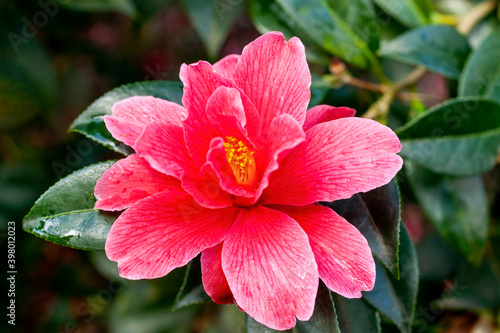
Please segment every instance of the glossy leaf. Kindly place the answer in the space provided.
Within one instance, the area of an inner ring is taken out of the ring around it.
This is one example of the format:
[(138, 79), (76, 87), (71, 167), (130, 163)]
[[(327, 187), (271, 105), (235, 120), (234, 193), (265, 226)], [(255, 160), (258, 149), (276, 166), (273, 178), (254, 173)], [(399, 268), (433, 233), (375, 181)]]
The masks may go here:
[(114, 139), (106, 128), (103, 117), (111, 114), (111, 108), (114, 103), (123, 99), (133, 96), (146, 96), (150, 95), (156, 97), (161, 98), (181, 104), (182, 92), (182, 86), (180, 82), (160, 81), (152, 81), (148, 82), (141, 82), (124, 85), (114, 89), (104, 95), (91, 104), (70, 126), (69, 131), (77, 132), (82, 134), (115, 151), (126, 155), (130, 153), (131, 149), (127, 146)]
[(188, 15), (193, 26), (200, 37), (206, 48), (210, 58), (216, 58), (221, 47), (225, 40), (233, 22), (241, 13), (244, 7), (245, 1), (243, 0), (232, 1), (220, 0), (209, 1), (203, 0), (182, 0), (182, 3)]
[(500, 104), (480, 98), (457, 98), (446, 102), (433, 108), (415, 119), (396, 132), (403, 143), (400, 155), (434, 172), (458, 176), (467, 176), (481, 174), (493, 168), (495, 164), (500, 145)]
[(418, 65), (423, 66), (431, 71), (439, 73), (453, 79), (458, 79), (470, 51), (469, 45), (465, 37), (456, 31), (456, 29), (450, 26), (440, 25), (430, 25), (414, 29), (399, 36), (382, 47), (379, 52), (380, 56), (389, 58), (413, 65)]
[(385, 270), (382, 265), (377, 262), (377, 267), (375, 287), (372, 291), (363, 293), (364, 299), (392, 321), (399, 329), (403, 333), (407, 333), (411, 331), (411, 325), (413, 318), (416, 299), (418, 288), (418, 265), (415, 248), (411, 240), (405, 227), (402, 225), (400, 238), (401, 240), (399, 256), (400, 260), (400, 280), (396, 279)]
[(406, 163), (407, 174), (418, 201), (437, 230), (446, 241), (452, 247), (473, 263), (479, 263), (483, 254), (488, 232), (489, 220), (487, 197), (481, 177), (456, 178), (433, 173), (411, 163)]
[(459, 95), (464, 96), (482, 96), (500, 102), (500, 30), (495, 30), (487, 37), (473, 53), (468, 60), (465, 67), (459, 82)]
[[(305, 36), (317, 45), (332, 54), (338, 56), (346, 61), (362, 68), (366, 68), (379, 65), (369, 46), (371, 38), (376, 37), (372, 34), (366, 33), (357, 34), (353, 29), (357, 26), (358, 30), (364, 27), (366, 16), (374, 15), (373, 9), (367, 0), (354, 0), (350, 2), (351, 6), (355, 2), (360, 12), (351, 15), (352, 20), (348, 23), (349, 16), (341, 16), (355, 9), (347, 6), (345, 1), (311, 0), (276, 0), (275, 2), (278, 6), (271, 4), (266, 5), (259, 1), (261, 7), (266, 6), (278, 13), (278, 22), (284, 22), (291, 32), (301, 37)], [(274, 27), (278, 24), (272, 23), (272, 17), (266, 14), (265, 22)], [(361, 11), (364, 16), (357, 16)], [(260, 13), (265, 12), (260, 9)]]
[(97, 180), (114, 162), (108, 161), (83, 168), (62, 179), (49, 189), (39, 198), (23, 221), (24, 230), (57, 244), (87, 250), (104, 250), (105, 241), (112, 223), (116, 218), (116, 214), (109, 214), (93, 209), (95, 202), (93, 191)]
[(400, 200), (398, 188), (394, 180), (386, 185), (366, 193), (359, 193), (348, 199), (325, 204), (333, 209), (351, 223), (358, 228), (368, 241), (373, 253), (392, 273), (395, 277), (399, 277), (398, 247), (399, 243), (400, 213)]
[(63, 8), (70, 10), (86, 12), (120, 12), (129, 16), (134, 17), (136, 13), (134, 4), (132, 0), (57, 0)]
[(373, 307), (372, 307), (363, 299), (348, 299), (333, 293), (332, 294), (332, 298), (334, 302), (341, 333), (356, 333), (360, 332), (367, 333), (381, 333), (380, 321), (380, 317)]
[(376, 4), (380, 6), (382, 9), (395, 18), (400, 22), (405, 25), (413, 28), (427, 24), (429, 22), (428, 13), (429, 15), (428, 3), (423, 2), (426, 0), (401, 0), (397, 1), (391, 0), (374, 0)]

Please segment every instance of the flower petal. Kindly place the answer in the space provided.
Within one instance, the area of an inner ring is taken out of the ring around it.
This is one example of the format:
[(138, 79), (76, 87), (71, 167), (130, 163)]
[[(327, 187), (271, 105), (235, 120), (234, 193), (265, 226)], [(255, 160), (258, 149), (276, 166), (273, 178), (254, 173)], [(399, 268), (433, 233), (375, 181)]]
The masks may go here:
[[(205, 163), (206, 158), (206, 154), (209, 148), (211, 139), (221, 135), (208, 118), (207, 107), (209, 100), (219, 87), (229, 87), (237, 89), (234, 82), (219, 75), (209, 63), (201, 61), (195, 64), (182, 65), (180, 75), (181, 80), (184, 84), (184, 88), (183, 103), (189, 111), (189, 116), (184, 122), (186, 144), (191, 155), (195, 163), (200, 167)], [(247, 127), (246, 128), (253, 137), (257, 137), (260, 127), (261, 121), (257, 111), (248, 98), (240, 93), (239, 99), (243, 105)], [(217, 99), (221, 100), (224, 94), (230, 92), (232, 101), (222, 105), (232, 107), (221, 112), (220, 113), (228, 115), (232, 112), (239, 112), (239, 108), (235, 108), (235, 102), (234, 91), (226, 90), (222, 90), (217, 93)], [(240, 114), (237, 119), (241, 119)]]
[(228, 79), (233, 80), (233, 76), (235, 68), (236, 65), (240, 57), (241, 56), (236, 54), (232, 54), (226, 56), (214, 64), (213, 67), (219, 74)]
[(306, 111), (310, 98), (311, 77), (306, 59), (304, 46), (298, 38), (294, 37), (287, 42), (281, 32), (270, 32), (258, 38), (245, 47), (237, 64), (234, 74), (234, 81), (250, 99), (257, 109), (263, 121), (262, 134), (265, 134), (273, 118), (284, 113), (291, 114), (302, 126), (306, 116)]
[(302, 206), (321, 201), (331, 201), (348, 198), (359, 192), (366, 192), (386, 184), (395, 176), (402, 166), (402, 160), (396, 153), (400, 151), (401, 145), (395, 133), (387, 127), (377, 122), (366, 119), (352, 117), (339, 119), (329, 122), (316, 125), (306, 132), (306, 141), (290, 152), (280, 163), (280, 168), (271, 175), (270, 184), (263, 194), (261, 200), (261, 204), (283, 204), (297, 206)]
[(261, 181), (255, 195), (255, 201), (257, 201), (265, 188), (268, 186), (271, 173), (278, 169), (279, 161), (285, 157), (288, 152), (300, 144), (305, 140), (305, 134), (301, 126), (295, 118), (287, 114), (283, 114), (273, 119), (269, 129), (267, 140), (268, 141), (263, 149), (263, 155), (261, 159), (262, 167), (263, 171), (261, 172), (262, 176)]
[(169, 123), (159, 122), (155, 122), (147, 125), (143, 133), (136, 142), (136, 152), (143, 158), (155, 169), (167, 175), (169, 175), (181, 180), (184, 174), (188, 172), (196, 172), (197, 169), (187, 151), (184, 140), (184, 133), (181, 127)]
[(305, 121), (303, 127), (304, 131), (306, 131), (310, 128), (317, 124), (329, 121), (346, 117), (353, 117), (356, 112), (355, 110), (347, 107), (335, 107), (328, 105), (317, 105), (307, 111)]
[(329, 208), (317, 205), (311, 205), (302, 207), (284, 206), (271, 206), (285, 213), (298, 222), (307, 234), (318, 265), (319, 276), (329, 289), (347, 298), (358, 298), (362, 296), (361, 291), (372, 291), (375, 281), (375, 263), (366, 239), (355, 227)]
[(318, 285), (318, 279), (317, 266), (305, 232), (300, 227), (296, 221), (281, 212), (260, 206), (256, 206), (250, 209), (242, 209), (224, 242), (222, 253), (222, 267), (237, 304), (256, 320), (269, 327), (280, 330), (289, 329), (295, 325), (295, 316), (300, 320), (307, 320), (312, 316)]
[(186, 148), (182, 128), (167, 123), (155, 122), (148, 125), (140, 138), (136, 141), (136, 147), (138, 154), (142, 157), (155, 169), (165, 174), (173, 176), (182, 181), (182, 186), (184, 190), (193, 196), (198, 203), (208, 208), (222, 208), (232, 205), (232, 200), (229, 195), (221, 190), (217, 184), (201, 177), (199, 168), (194, 164)]
[(193, 64), (181, 66), (180, 76), (181, 80), (184, 84), (184, 92), (182, 100), (184, 105), (189, 111), (189, 116), (184, 122), (186, 143), (189, 152), (196, 164), (201, 167), (205, 162), (210, 140), (214, 137), (218, 136), (216, 129), (214, 129), (207, 116), (206, 111), (207, 103), (209, 99), (218, 87), (235, 85), (231, 81), (216, 73), (210, 64), (203, 61)]
[(100, 209), (112, 211), (121, 210), (129, 207), (136, 202), (158, 192), (181, 188), (180, 183), (177, 179), (154, 170), (147, 162), (136, 154), (131, 155), (118, 161), (102, 174), (95, 187), (94, 194), (97, 199), (94, 209)]
[(181, 190), (160, 192), (138, 202), (122, 213), (112, 226), (105, 245), (106, 254), (110, 260), (117, 261), (121, 276), (130, 279), (158, 278), (166, 275), (175, 268), (183, 266), (205, 249), (212, 247), (222, 242), (240, 210), (235, 207), (216, 210), (202, 208), (194, 202), (191, 196)]
[(132, 147), (135, 148), (135, 142), (149, 122), (156, 121), (160, 121), (170, 123), (177, 126), (182, 126), (182, 120), (187, 117), (187, 111), (181, 106), (175, 103), (150, 96), (135, 96), (119, 101), (112, 106), (112, 116), (105, 116), (104, 120), (107, 128), (115, 139), (119, 140)]
[(222, 248), (222, 243), (202, 251), (201, 259), (202, 281), (205, 290), (215, 303), (220, 304), (230, 304), (234, 303), (234, 299), (226, 278), (222, 269), (222, 262), (221, 258)]

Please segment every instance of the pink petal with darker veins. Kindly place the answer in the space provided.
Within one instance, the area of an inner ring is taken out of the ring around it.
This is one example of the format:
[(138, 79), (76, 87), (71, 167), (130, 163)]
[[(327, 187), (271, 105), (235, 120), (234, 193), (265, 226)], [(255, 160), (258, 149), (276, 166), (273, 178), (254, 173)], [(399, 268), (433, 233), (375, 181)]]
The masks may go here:
[(221, 258), (222, 248), (222, 243), (202, 251), (201, 259), (202, 281), (205, 290), (215, 303), (220, 304), (230, 304), (234, 303), (234, 299), (226, 278), (222, 269), (222, 262)]
[[(219, 132), (208, 118), (207, 109), (209, 100), (219, 87), (228, 87), (236, 89), (240, 94), (239, 98), (242, 104), (245, 116), (246, 128), (251, 138), (257, 137), (260, 127), (261, 120), (255, 108), (247, 96), (241, 94), (241, 92), (236, 86), (234, 82), (218, 74), (210, 64), (206, 62), (201, 61), (195, 64), (182, 65), (180, 75), (181, 80), (184, 84), (184, 88), (183, 103), (189, 111), (189, 116), (184, 122), (185, 135), (187, 148), (195, 163), (200, 167), (205, 163), (206, 158), (206, 154), (209, 148), (210, 142), (213, 137), (220, 136)], [(220, 112), (227, 115), (232, 111), (240, 112), (239, 109), (231, 108)], [(226, 89), (224, 93), (229, 93), (234, 102), (234, 92)], [(239, 120), (240, 115), (235, 114)], [(234, 103), (230, 103), (233, 107)]]
[(259, 322), (274, 329), (282, 330), (291, 328), (295, 325), (296, 317), (300, 320), (307, 320), (312, 316), (318, 285), (318, 275), (317, 266), (307, 236), (298, 223), (288, 216), (281, 212), (260, 206), (256, 206), (249, 209), (242, 209), (224, 242), (222, 253), (222, 268), (237, 304), (252, 317)]
[(105, 249), (108, 259), (118, 262), (120, 276), (130, 279), (150, 279), (164, 276), (174, 269), (183, 266), (205, 249), (212, 247), (222, 242), (240, 210), (235, 207), (220, 209), (206, 209), (194, 203), (192, 197), (181, 190), (177, 192), (161, 192), (139, 201), (119, 216), (112, 226), (106, 241)]
[(270, 184), (261, 197), (261, 204), (281, 204), (297, 206), (302, 206), (321, 201), (333, 201), (350, 197), (355, 193), (366, 192), (386, 184), (395, 176), (402, 166), (402, 159), (396, 153), (400, 151), (401, 144), (397, 136), (391, 129), (373, 120), (351, 117), (336, 120), (316, 125), (306, 132), (306, 141), (290, 152), (280, 163), (280, 168), (271, 175)]
[(287, 153), (300, 144), (305, 140), (305, 133), (295, 118), (288, 114), (283, 114), (273, 119), (271, 126), (270, 124), (266, 145), (262, 148), (263, 152), (263, 156), (260, 160), (261, 166), (260, 165), (262, 175), (260, 184), (255, 194), (255, 202), (259, 199), (264, 189), (268, 186), (270, 176), (279, 166), (279, 161), (285, 157)]
[(221, 208), (231, 206), (233, 201), (230, 196), (221, 190), (217, 184), (200, 176), (200, 170), (194, 163), (186, 148), (182, 128), (166, 123), (155, 122), (148, 125), (145, 130), (142, 136), (137, 140), (136, 147), (138, 154), (146, 160), (155, 169), (165, 174), (173, 176), (180, 180), (185, 191), (192, 195), (198, 203), (208, 208)]
[(285, 213), (298, 222), (307, 234), (318, 265), (319, 276), (329, 289), (347, 298), (358, 298), (362, 296), (361, 291), (372, 291), (375, 281), (375, 263), (368, 243), (364, 236), (352, 225), (330, 208), (317, 205), (310, 205), (301, 207), (285, 206), (271, 206)]
[(213, 67), (219, 74), (228, 79), (233, 80), (234, 71), (237, 63), (240, 57), (241, 56), (236, 54), (232, 54), (226, 56), (217, 62), (213, 64)]
[(119, 101), (112, 106), (112, 115), (103, 117), (107, 128), (111, 133), (115, 139), (119, 140), (135, 149), (135, 142), (148, 123), (155, 121), (160, 121), (170, 123), (177, 126), (182, 126), (182, 120), (187, 117), (187, 111), (181, 106), (172, 102), (150, 96), (135, 96)]
[(234, 73), (234, 81), (250, 99), (258, 111), (263, 121), (262, 135), (265, 135), (268, 128), (274, 118), (284, 113), (291, 114), (302, 126), (306, 116), (306, 111), (310, 98), (311, 77), (306, 59), (304, 46), (298, 38), (294, 37), (287, 42), (281, 32), (270, 32), (258, 38), (245, 47), (237, 64)]
[(320, 123), (326, 122), (337, 119), (348, 117), (353, 117), (356, 112), (355, 110), (347, 107), (335, 107), (327, 105), (317, 105), (307, 111), (305, 121), (303, 127), (304, 131), (306, 131), (310, 128)]
[(133, 154), (123, 159), (118, 161), (107, 170), (103, 174), (98, 180), (94, 190), (94, 194), (97, 199), (94, 209), (100, 209), (112, 211), (121, 210), (129, 207), (136, 202), (158, 192), (181, 189), (180, 181), (155, 170), (143, 159), (136, 154)]

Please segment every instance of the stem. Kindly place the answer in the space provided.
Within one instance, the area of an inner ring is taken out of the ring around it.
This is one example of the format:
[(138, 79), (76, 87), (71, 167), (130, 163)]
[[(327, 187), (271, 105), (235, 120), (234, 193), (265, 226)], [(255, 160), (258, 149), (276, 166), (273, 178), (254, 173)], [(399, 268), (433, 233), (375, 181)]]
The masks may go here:
[(421, 77), (425, 74), (426, 70), (424, 67), (417, 67), (409, 74), (406, 77), (399, 81), (394, 85), (389, 87), (384, 93), (376, 102), (372, 104), (368, 110), (362, 117), (365, 118), (383, 121), (387, 115), (389, 111), (391, 105), (393, 101), (400, 91), (406, 87), (417, 82)]
[[(323, 78), (325, 82), (329, 82), (333, 87), (338, 88), (340, 84), (346, 84), (358, 88), (382, 94), (386, 93), (392, 86), (389, 84), (378, 84), (368, 81), (362, 80), (352, 76), (347, 72), (344, 64), (340, 62), (333, 62), (330, 66), (330, 71), (333, 75), (324, 75)], [(439, 99), (439, 96), (428, 94), (409, 92), (400, 92), (397, 93), (396, 98), (406, 101), (410, 101), (415, 99), (419, 99), (423, 101), (435, 101)]]
[(496, 8), (498, 4), (498, 0), (492, 0), (483, 2), (474, 7), (471, 11), (461, 18), (459, 22), (456, 27), (457, 31), (464, 35), (469, 34), (473, 27), (484, 18), (488, 15)]

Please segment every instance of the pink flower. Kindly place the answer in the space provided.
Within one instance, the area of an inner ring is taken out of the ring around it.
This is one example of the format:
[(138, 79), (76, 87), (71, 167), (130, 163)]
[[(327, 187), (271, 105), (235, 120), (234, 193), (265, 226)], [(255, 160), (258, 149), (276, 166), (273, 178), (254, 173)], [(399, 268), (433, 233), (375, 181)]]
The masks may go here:
[(400, 149), (400, 141), (390, 129), (374, 121), (352, 117), (355, 110), (321, 105), (306, 111), (310, 98), (311, 79), (302, 43), (297, 37), (286, 41), (281, 33), (272, 32), (262, 36), (246, 46), (241, 55), (229, 55), (213, 65), (203, 61), (181, 67), (180, 78), (184, 84), (183, 107), (171, 102), (151, 97), (132, 97), (113, 104), (113, 115), (105, 117), (106, 126), (115, 138), (134, 148), (137, 153), (117, 162), (102, 175), (95, 188), (96, 208), (107, 210), (125, 210), (113, 224), (106, 243), (107, 256), (118, 263), (121, 276), (131, 279), (158, 278), (187, 263), (201, 252), (202, 279), (206, 291), (216, 303), (236, 303), (254, 319), (274, 329), (287, 329), (294, 326), (296, 319), (308, 320), (313, 312), (319, 277), (332, 291), (352, 299), (373, 288), (375, 277), (375, 265), (367, 242), (357, 229), (333, 211), (315, 203), (348, 198), (358, 192), (365, 192), (388, 183), (402, 166), (402, 159), (396, 154)]

